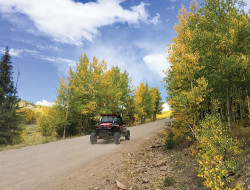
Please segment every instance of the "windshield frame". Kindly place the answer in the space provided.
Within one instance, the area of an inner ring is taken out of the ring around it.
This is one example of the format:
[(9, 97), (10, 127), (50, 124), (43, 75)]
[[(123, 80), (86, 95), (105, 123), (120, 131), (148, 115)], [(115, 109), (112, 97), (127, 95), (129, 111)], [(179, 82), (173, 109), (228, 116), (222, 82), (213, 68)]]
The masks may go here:
[(114, 123), (115, 118), (117, 118), (117, 116), (111, 115), (102, 115), (100, 118), (99, 122), (102, 123)]

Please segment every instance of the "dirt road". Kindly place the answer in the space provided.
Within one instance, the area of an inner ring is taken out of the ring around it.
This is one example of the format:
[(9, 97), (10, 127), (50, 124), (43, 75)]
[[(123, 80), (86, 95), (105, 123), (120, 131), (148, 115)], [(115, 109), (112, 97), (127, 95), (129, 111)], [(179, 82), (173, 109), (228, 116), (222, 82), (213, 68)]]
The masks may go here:
[(129, 141), (122, 140), (120, 145), (116, 145), (111, 141), (99, 140), (97, 145), (91, 145), (89, 141), (89, 136), (87, 136), (50, 143), (27, 147), (19, 149), (0, 152), (0, 190), (27, 189), (88, 189), (95, 186), (96, 180), (99, 180), (108, 173), (115, 175), (114, 172), (116, 165), (120, 163), (124, 153), (136, 151), (137, 148), (155, 135), (158, 130), (162, 129), (167, 121), (167, 119), (163, 119), (155, 122), (141, 125), (129, 128), (131, 132), (131, 140)]

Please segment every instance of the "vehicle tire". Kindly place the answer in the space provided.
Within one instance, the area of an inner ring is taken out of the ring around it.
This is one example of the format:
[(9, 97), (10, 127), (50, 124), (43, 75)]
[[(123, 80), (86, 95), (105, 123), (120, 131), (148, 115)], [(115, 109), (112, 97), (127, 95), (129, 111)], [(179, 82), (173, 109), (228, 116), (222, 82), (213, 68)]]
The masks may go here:
[(126, 140), (130, 140), (130, 131), (128, 129), (125, 134), (125, 138)]
[(91, 144), (96, 144), (97, 143), (97, 139), (96, 134), (95, 132), (92, 132), (90, 136), (90, 140)]
[(119, 132), (115, 132), (114, 135), (114, 140), (116, 144), (120, 144), (120, 133)]

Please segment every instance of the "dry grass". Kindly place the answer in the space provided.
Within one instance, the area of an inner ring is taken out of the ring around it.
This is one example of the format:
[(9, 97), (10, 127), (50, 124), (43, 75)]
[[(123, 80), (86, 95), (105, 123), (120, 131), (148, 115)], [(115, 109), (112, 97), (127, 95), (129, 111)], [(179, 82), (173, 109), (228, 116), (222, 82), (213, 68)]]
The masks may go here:
[(163, 111), (161, 114), (157, 115), (157, 119), (161, 119), (166, 118), (171, 116), (172, 111)]
[(13, 149), (18, 149), (23, 147), (35, 145), (40, 144), (42, 144), (55, 141), (57, 140), (57, 138), (52, 136), (46, 137), (45, 137), (37, 130), (37, 126), (35, 125), (27, 125), (23, 128), (25, 128), (22, 133), (21, 136), (22, 142), (18, 144), (13, 145), (1, 146), (0, 147), (0, 151), (8, 150)]

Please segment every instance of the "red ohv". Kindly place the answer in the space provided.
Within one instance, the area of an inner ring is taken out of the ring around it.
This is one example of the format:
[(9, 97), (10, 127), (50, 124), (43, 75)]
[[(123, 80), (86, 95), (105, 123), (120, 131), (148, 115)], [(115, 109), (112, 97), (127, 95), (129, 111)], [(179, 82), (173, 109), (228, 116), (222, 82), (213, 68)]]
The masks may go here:
[(120, 144), (120, 137), (123, 136), (124, 136), (126, 140), (130, 140), (130, 132), (127, 128), (125, 124), (122, 119), (122, 117), (118, 114), (101, 114), (100, 117), (99, 123), (95, 125), (95, 131), (91, 133), (90, 138), (91, 145), (92, 144), (96, 144), (98, 139), (114, 139), (114, 140), (116, 144)]

